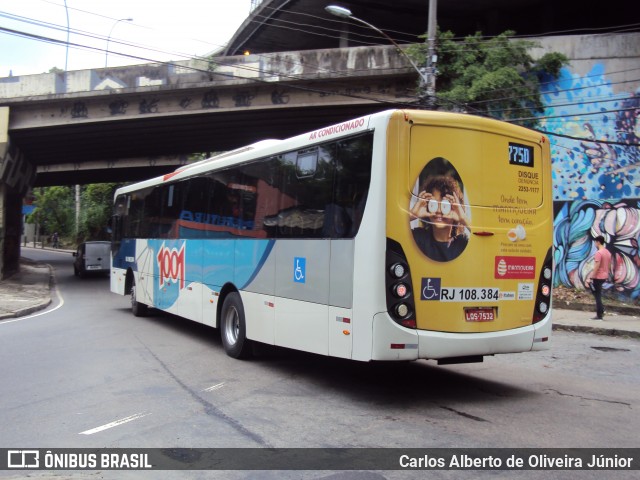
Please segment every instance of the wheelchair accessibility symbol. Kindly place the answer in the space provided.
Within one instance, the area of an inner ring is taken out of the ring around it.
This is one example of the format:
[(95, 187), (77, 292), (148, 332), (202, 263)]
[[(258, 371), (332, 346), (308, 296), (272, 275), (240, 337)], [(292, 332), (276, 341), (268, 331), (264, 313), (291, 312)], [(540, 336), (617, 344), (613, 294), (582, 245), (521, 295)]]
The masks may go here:
[(302, 257), (294, 257), (294, 272), (293, 278), (294, 282), (299, 283), (305, 283), (306, 275), (306, 258)]
[(421, 300), (440, 300), (441, 288), (441, 278), (422, 278), (421, 291)]

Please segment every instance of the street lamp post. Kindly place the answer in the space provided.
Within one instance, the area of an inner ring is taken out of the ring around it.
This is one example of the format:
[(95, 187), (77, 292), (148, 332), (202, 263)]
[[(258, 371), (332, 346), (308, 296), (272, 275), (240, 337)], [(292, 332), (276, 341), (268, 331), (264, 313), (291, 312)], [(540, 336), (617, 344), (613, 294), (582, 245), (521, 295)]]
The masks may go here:
[(437, 0), (429, 0), (428, 24), (427, 41), (428, 52), (427, 57), (427, 72), (428, 78), (426, 86), (426, 94), (432, 105), (435, 103), (435, 93), (436, 67), (437, 57), (435, 47), (437, 24), (436, 18), (437, 14)]
[(69, 13), (66, 0), (64, 0), (64, 4), (66, 15), (66, 27), (67, 25), (66, 32), (67, 33), (66, 40), (65, 62), (65, 78), (66, 76), (66, 72), (68, 68), (68, 54), (69, 48), (70, 34)]
[(405, 57), (420, 76), (420, 96), (421, 104), (422, 102), (430, 99), (427, 98), (429, 90), (430, 80), (424, 70), (418, 67), (415, 63), (391, 37), (377, 27), (364, 20), (354, 16), (350, 10), (344, 7), (333, 5), (325, 6), (325, 10), (333, 15), (343, 18), (350, 19), (360, 23), (377, 32), (385, 38), (396, 47), (399, 52)]
[(123, 18), (115, 21), (110, 30), (107, 40), (105, 55), (105, 68), (107, 68), (108, 56), (109, 50), (109, 46), (111, 35), (113, 31), (120, 21), (133, 21), (133, 19), (131, 18)]

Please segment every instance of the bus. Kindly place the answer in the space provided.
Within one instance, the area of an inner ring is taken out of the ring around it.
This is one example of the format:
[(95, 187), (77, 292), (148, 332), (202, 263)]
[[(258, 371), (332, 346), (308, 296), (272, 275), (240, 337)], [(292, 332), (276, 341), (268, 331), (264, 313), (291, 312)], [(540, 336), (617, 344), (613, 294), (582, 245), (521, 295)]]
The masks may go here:
[(322, 128), (284, 140), (267, 140), (182, 167), (166, 175), (117, 189), (115, 196), (110, 287), (113, 293), (130, 296), (133, 315), (144, 315), (150, 307), (219, 329), (224, 349), (231, 358), (251, 356), (255, 342), (359, 361), (379, 361), (431, 359), (443, 364), (483, 361), (483, 356), (548, 349), (551, 332), (552, 238), (551, 162), (548, 138), (537, 132), (495, 120), (463, 114), (418, 110), (388, 110)]

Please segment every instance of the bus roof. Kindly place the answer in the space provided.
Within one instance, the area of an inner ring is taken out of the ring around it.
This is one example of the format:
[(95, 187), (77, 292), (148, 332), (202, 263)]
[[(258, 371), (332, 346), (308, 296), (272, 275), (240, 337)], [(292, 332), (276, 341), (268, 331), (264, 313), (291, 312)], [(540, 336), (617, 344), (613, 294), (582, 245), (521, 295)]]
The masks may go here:
[(118, 189), (115, 195), (146, 188), (161, 184), (170, 180), (178, 180), (205, 173), (213, 169), (223, 168), (238, 163), (252, 160), (298, 148), (308, 145), (318, 144), (325, 140), (330, 140), (368, 130), (371, 118), (389, 116), (396, 110), (388, 110), (382, 112), (346, 121), (282, 140), (263, 140), (192, 164), (181, 166), (173, 172), (157, 177), (146, 180)]
[[(173, 172), (120, 188), (115, 192), (115, 196), (125, 193), (162, 184), (170, 180), (179, 180), (202, 174), (214, 169), (224, 168), (238, 163), (250, 161), (272, 155), (317, 144), (372, 129), (377, 125), (385, 124), (395, 114), (403, 114), (406, 121), (432, 122), (442, 125), (455, 125), (464, 119), (464, 124), (467, 128), (490, 129), (504, 127), (505, 122), (461, 113), (442, 112), (423, 110), (408, 110), (390, 109), (325, 127), (282, 140), (267, 139), (235, 149), (207, 159), (179, 167)], [(524, 131), (529, 130), (519, 126), (509, 124), (509, 129)]]

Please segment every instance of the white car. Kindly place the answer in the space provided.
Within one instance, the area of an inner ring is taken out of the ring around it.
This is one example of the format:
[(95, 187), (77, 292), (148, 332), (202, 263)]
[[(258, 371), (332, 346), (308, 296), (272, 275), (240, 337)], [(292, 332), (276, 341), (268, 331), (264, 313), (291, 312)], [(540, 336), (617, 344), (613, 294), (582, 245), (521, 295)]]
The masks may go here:
[(76, 276), (83, 277), (88, 273), (102, 274), (109, 273), (110, 267), (110, 252), (111, 244), (107, 241), (89, 241), (79, 245), (77, 251), (72, 254), (75, 258), (74, 265), (74, 273)]

